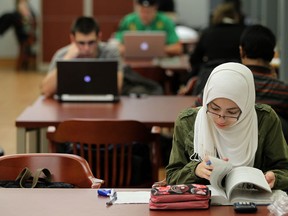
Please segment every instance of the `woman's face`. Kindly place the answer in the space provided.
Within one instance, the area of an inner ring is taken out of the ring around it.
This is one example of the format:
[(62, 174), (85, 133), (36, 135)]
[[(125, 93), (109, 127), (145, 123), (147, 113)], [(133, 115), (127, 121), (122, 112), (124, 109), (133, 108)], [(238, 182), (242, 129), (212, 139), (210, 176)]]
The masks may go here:
[(233, 125), (236, 121), (237, 122), (241, 114), (241, 110), (237, 105), (236, 103), (229, 99), (223, 98), (217, 98), (210, 102), (207, 106), (207, 110), (206, 112), (208, 116), (209, 116), (216, 126), (217, 127), (223, 129)]

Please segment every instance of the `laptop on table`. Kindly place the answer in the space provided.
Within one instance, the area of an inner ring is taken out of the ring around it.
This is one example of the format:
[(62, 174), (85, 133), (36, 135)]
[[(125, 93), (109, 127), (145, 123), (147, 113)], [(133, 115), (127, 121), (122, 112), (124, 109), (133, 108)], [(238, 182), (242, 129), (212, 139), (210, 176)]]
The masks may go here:
[(119, 100), (117, 80), (118, 61), (114, 60), (100, 59), (76, 59), (72, 60), (61, 60), (57, 62), (57, 89), (56, 98), (63, 102), (115, 102)]
[(161, 31), (128, 31), (124, 33), (123, 38), (123, 43), (125, 47), (125, 52), (124, 57), (127, 59), (152, 59), (162, 57), (166, 56), (165, 55), (165, 54), (166, 33)]

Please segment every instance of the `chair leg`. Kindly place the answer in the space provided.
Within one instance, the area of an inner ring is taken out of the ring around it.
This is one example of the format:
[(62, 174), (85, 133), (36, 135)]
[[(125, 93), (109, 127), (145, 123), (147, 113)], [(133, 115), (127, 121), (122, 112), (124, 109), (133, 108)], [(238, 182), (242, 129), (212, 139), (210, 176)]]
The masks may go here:
[(16, 70), (18, 71), (22, 69), (23, 63), (25, 58), (24, 54), (25, 56), (25, 48), (23, 44), (20, 44), (18, 58), (17, 57)]
[(36, 58), (34, 54), (32, 53), (31, 52), (31, 45), (26, 43), (22, 43), (24, 44), (20, 44), (19, 53), (16, 65), (16, 69), (17, 71), (22, 70), (26, 70), (30, 68), (35, 69), (36, 62)]
[(4, 155), (4, 151), (1, 147), (0, 149), (0, 156), (3, 156)]

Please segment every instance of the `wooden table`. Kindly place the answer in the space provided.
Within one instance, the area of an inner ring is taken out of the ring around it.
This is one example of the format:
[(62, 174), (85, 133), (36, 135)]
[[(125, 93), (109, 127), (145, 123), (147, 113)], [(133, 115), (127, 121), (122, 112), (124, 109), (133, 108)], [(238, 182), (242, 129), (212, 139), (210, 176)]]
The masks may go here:
[(26, 133), (32, 129), (36, 129), (38, 136), (38, 152), (47, 152), (48, 150), (46, 136), (46, 130), (48, 126), (56, 126), (62, 121), (75, 118), (126, 120), (136, 120), (144, 123), (149, 127), (155, 126), (168, 127), (173, 127), (176, 118), (180, 111), (187, 107), (194, 106), (195, 97), (189, 96), (150, 96), (138, 98), (122, 96), (119, 103), (60, 103), (53, 99), (44, 99), (42, 96), (37, 99), (35, 103), (25, 109), (16, 120), (17, 134), (17, 153), (26, 153)]
[[(63, 215), (72, 216), (93, 216), (97, 215), (102, 216), (125, 216), (129, 215), (134, 216), (134, 215), (141, 216), (192, 216), (212, 216), (241, 215), (234, 213), (232, 206), (213, 206), (206, 210), (192, 210), (170, 211), (150, 211), (148, 204), (116, 204), (106, 208), (106, 202), (108, 198), (102, 197), (98, 197), (97, 190), (93, 189), (15, 189), (2, 188), (0, 191), (1, 215), (8, 215), (37, 216), (65, 216)], [(267, 210), (267, 206), (258, 206), (258, 211), (254, 215), (268, 215), (269, 211)], [(241, 214), (242, 215), (250, 215), (252, 214)]]
[(189, 55), (182, 55), (180, 56), (170, 57), (150, 59), (124, 59), (125, 64), (129, 65), (132, 69), (140, 74), (145, 77), (153, 80), (159, 83), (163, 88), (166, 95), (174, 94), (173, 89), (173, 83), (178, 81), (178, 76), (188, 73), (190, 70)]
[(130, 68), (136, 69), (140, 69), (159, 68), (165, 70), (173, 70), (177, 71), (182, 72), (186, 71), (190, 69), (189, 56), (187, 55), (180, 55), (182, 56), (168, 57), (163, 58), (147, 59), (124, 59), (125, 64), (126, 64), (132, 67)]

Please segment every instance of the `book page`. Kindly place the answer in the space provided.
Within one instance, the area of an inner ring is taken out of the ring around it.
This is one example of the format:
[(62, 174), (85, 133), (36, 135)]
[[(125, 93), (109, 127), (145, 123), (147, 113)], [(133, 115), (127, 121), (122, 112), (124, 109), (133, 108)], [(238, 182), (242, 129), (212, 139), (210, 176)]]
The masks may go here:
[(221, 190), (217, 190), (211, 185), (207, 185), (209, 189), (211, 192), (211, 205), (231, 205), (230, 200), (229, 202), (227, 198), (226, 197), (226, 193)]
[[(234, 199), (232, 198), (242, 195), (240, 196), (245, 196), (246, 193), (248, 199), (249, 194), (253, 194), (255, 199), (261, 199), (261, 195), (262, 197), (265, 193), (269, 193), (268, 194), (267, 196), (271, 195), (271, 190), (268, 184), (262, 171), (256, 168), (250, 167), (237, 167), (233, 169), (232, 169), (226, 177), (226, 193), (229, 200)], [(236, 191), (233, 190), (238, 190), (238, 192)], [(259, 195), (256, 194), (259, 193)]]
[(273, 194), (269, 192), (262, 190), (244, 189), (239, 188), (235, 188), (230, 195), (230, 201), (232, 204), (236, 202), (245, 202), (243, 201), (253, 202), (258, 205), (267, 205), (272, 203), (273, 201)]
[(209, 185), (208, 186), (211, 192), (211, 205), (232, 205), (236, 202), (238, 202), (243, 201), (241, 202), (248, 201), (253, 202), (258, 205), (264, 205), (271, 204), (274, 200), (279, 199), (280, 196), (284, 194), (285, 195), (287, 194), (283, 191), (279, 190), (274, 190), (273, 189), (272, 194), (268, 192), (260, 192), (256, 193), (252, 190), (248, 191), (244, 191), (240, 189), (239, 190), (237, 189), (233, 190), (232, 194), (231, 195), (232, 199), (230, 201), (224, 197), (222, 195), (219, 191), (214, 189), (213, 186)]
[(209, 156), (210, 162), (211, 160), (211, 165), (214, 167), (212, 172), (210, 176), (210, 183), (213, 187), (215, 189), (219, 191), (223, 196), (227, 198), (225, 191), (225, 187), (226, 186), (222, 185), (223, 178), (230, 172), (233, 167), (231, 166), (233, 165), (228, 162), (211, 156)]

